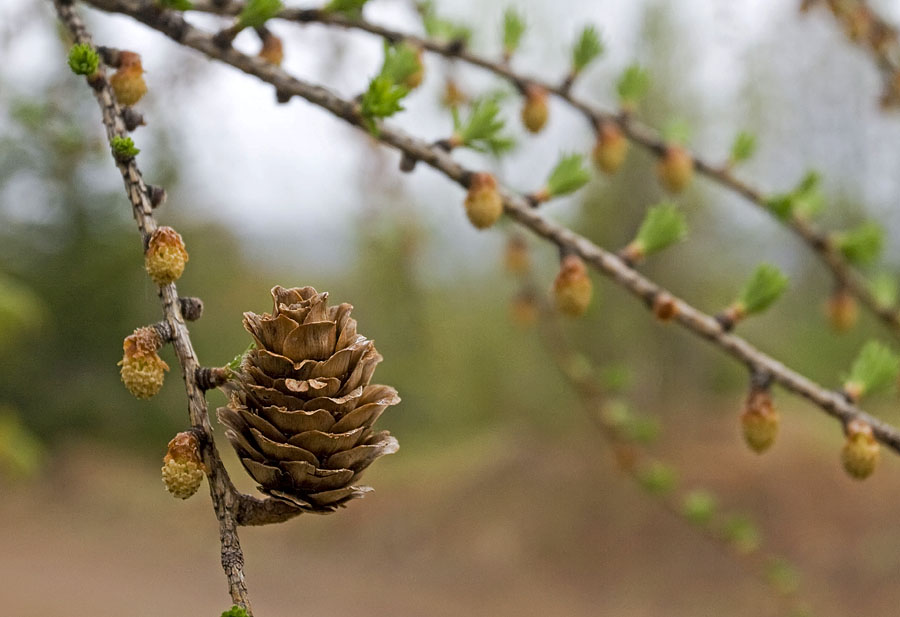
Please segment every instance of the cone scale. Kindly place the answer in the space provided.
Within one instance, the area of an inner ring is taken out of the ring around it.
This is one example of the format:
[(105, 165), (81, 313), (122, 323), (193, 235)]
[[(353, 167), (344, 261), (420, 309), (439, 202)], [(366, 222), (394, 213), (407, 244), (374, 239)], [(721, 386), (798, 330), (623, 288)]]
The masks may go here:
[(244, 313), (244, 326), (255, 340), (256, 347), (245, 354), (235, 379), (227, 385), (232, 397), (228, 405), (218, 409), (218, 418), (227, 428), (226, 434), (248, 473), (259, 483), (260, 491), (292, 503), (307, 512), (328, 513), (372, 489), (355, 484), (365, 469), (377, 458), (398, 451), (398, 442), (386, 431), (375, 431), (372, 426), (386, 408), (401, 401), (393, 387), (369, 384), (376, 365), (382, 360), (373, 342), (358, 334), (349, 303), (327, 307), (327, 293), (318, 293), (311, 287), (288, 289), (278, 286), (272, 289), (274, 304), (273, 314)]

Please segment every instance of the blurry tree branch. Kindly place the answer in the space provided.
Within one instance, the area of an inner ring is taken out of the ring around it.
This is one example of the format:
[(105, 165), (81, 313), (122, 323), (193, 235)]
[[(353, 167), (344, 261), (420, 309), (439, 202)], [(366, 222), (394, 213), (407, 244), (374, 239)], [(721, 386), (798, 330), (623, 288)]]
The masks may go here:
[(850, 41), (865, 50), (874, 60), (884, 83), (881, 101), (882, 107), (894, 109), (900, 107), (900, 38), (896, 27), (885, 20), (874, 11), (865, 0), (801, 0), (801, 11), (807, 11), (813, 7), (822, 5), (831, 13)]
[[(158, 327), (166, 330), (166, 339), (172, 343), (182, 371), (188, 400), (188, 411), (193, 430), (199, 437), (202, 456), (209, 482), (211, 498), (219, 525), (222, 565), (227, 577), (230, 595), (236, 604), (250, 611), (250, 604), (243, 572), (244, 559), (237, 532), (238, 525), (256, 525), (282, 521), (299, 514), (299, 510), (286, 503), (270, 499), (262, 500), (240, 494), (233, 485), (223, 465), (214, 442), (203, 388), (198, 377), (204, 373), (196, 357), (185, 321), (183, 307), (192, 305), (191, 299), (179, 298), (175, 283), (159, 286), (159, 293), (165, 319)], [(124, 159), (115, 157), (145, 247), (158, 226), (153, 214), (152, 192), (146, 184), (134, 158)], [(127, 136), (125, 110), (117, 103), (102, 64), (89, 81), (102, 112), (102, 118), (109, 141)], [(91, 37), (71, 3), (55, 0), (54, 4), (58, 15), (76, 43), (94, 46)]]
[[(314, 23), (369, 32), (393, 43), (403, 42), (451, 59), (457, 59), (490, 72), (510, 82), (522, 93), (536, 87), (558, 97), (584, 116), (596, 131), (605, 123), (616, 124), (626, 137), (660, 159), (666, 155), (669, 145), (658, 131), (634, 119), (630, 113), (606, 111), (572, 93), (569, 79), (554, 83), (525, 75), (511, 68), (508, 62), (491, 60), (469, 50), (455, 41), (444, 43), (390, 29), (359, 18), (353, 18), (337, 12), (314, 9), (285, 8), (278, 14), (278, 18), (299, 23)], [(690, 152), (694, 168), (709, 179), (768, 213), (788, 228), (808, 246), (830, 272), (837, 288), (849, 291), (896, 336), (900, 337), (900, 307), (883, 305), (872, 291), (871, 283), (848, 262), (830, 235), (799, 215), (791, 214), (783, 218), (774, 213), (768, 202), (769, 195), (737, 177), (729, 164), (712, 162)], [(192, 10), (230, 16), (240, 14), (245, 5), (235, 1), (200, 0), (194, 3)], [(893, 53), (884, 52), (887, 58), (900, 52), (894, 35)], [(895, 68), (893, 74), (900, 90), (900, 72)], [(828, 2), (829, 6), (842, 5), (842, 2)]]
[[(728, 332), (718, 320), (676, 297), (626, 264), (620, 257), (537, 212), (525, 195), (500, 187), (499, 192), (507, 215), (539, 236), (556, 245), (565, 253), (578, 255), (598, 271), (652, 308), (654, 301), (661, 296), (669, 298), (675, 313), (673, 321), (700, 338), (706, 339), (722, 351), (746, 365), (751, 373), (768, 375), (787, 390), (808, 400), (846, 426), (857, 419), (871, 426), (876, 438), (896, 452), (900, 452), (900, 430), (862, 411), (843, 394), (822, 386), (761, 351), (742, 338)], [(104, 10), (128, 15), (168, 36), (176, 42), (219, 60), (273, 85), (282, 96), (298, 96), (369, 133), (370, 122), (362, 116), (357, 102), (343, 99), (326, 88), (293, 77), (275, 65), (216, 43), (214, 36), (189, 24), (180, 13), (135, 0), (90, 0), (89, 4)], [(386, 123), (376, 121), (374, 139), (399, 150), (410, 159), (422, 161), (463, 187), (469, 187), (474, 172), (462, 166), (442, 147), (428, 143)]]

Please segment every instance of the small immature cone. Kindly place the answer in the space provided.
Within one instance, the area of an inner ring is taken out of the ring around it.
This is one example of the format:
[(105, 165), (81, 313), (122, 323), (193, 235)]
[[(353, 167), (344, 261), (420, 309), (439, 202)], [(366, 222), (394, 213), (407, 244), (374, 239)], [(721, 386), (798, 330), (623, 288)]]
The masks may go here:
[(690, 183), (693, 177), (694, 161), (686, 149), (677, 145), (667, 147), (658, 165), (658, 173), (660, 181), (665, 189), (672, 193), (678, 193), (684, 190)]
[(281, 66), (284, 56), (283, 44), (281, 39), (270, 32), (266, 31), (262, 38), (262, 47), (258, 55), (258, 57), (270, 64), (277, 66)]
[(136, 104), (144, 95), (147, 91), (147, 87), (143, 77), (143, 71), (140, 54), (129, 51), (120, 51), (119, 56), (119, 68), (109, 79), (117, 100), (121, 105), (128, 106)]
[(547, 91), (541, 87), (532, 84), (527, 87), (525, 91), (525, 101), (522, 110), (521, 115), (524, 126), (530, 133), (537, 133), (541, 131), (545, 125), (548, 119), (549, 112)]
[(506, 271), (511, 274), (518, 275), (526, 274), (530, 270), (531, 262), (528, 246), (523, 237), (517, 234), (510, 236), (506, 246), (504, 256), (504, 264)]
[(167, 453), (163, 459), (162, 478), (167, 491), (177, 498), (182, 499), (187, 499), (196, 493), (202, 482), (205, 470), (199, 451), (199, 443), (196, 436), (191, 432), (180, 432), (169, 442)]
[(876, 467), (880, 456), (880, 450), (879, 445), (874, 436), (871, 426), (862, 420), (856, 419), (848, 424), (846, 428), (847, 439), (842, 449), (841, 458), (844, 469), (851, 477), (861, 480), (866, 478), (872, 474)]
[(592, 282), (582, 259), (575, 255), (567, 255), (562, 261), (559, 271), (553, 284), (553, 293), (556, 307), (561, 312), (567, 315), (575, 317), (583, 315), (586, 311), (592, 298), (593, 292)]
[(468, 192), (465, 201), (465, 210), (470, 221), (477, 229), (485, 229), (495, 224), (502, 214), (503, 206), (502, 200), (497, 190), (497, 182), (492, 174), (480, 172), (472, 174)]
[(592, 155), (595, 165), (602, 171), (608, 174), (613, 174), (617, 172), (623, 163), (627, 154), (629, 145), (628, 141), (617, 124), (606, 121), (599, 126), (597, 140)]
[(742, 431), (744, 439), (748, 446), (756, 453), (761, 453), (769, 449), (774, 442), (777, 435), (779, 424), (779, 416), (773, 405), (768, 389), (753, 387), (750, 391), (741, 418)]
[(182, 237), (173, 228), (164, 226), (154, 231), (150, 238), (145, 256), (145, 268), (151, 278), (156, 284), (161, 286), (169, 284), (179, 279), (189, 258)]
[(853, 295), (846, 289), (842, 288), (836, 290), (829, 298), (825, 306), (825, 310), (828, 322), (833, 329), (838, 332), (844, 332), (853, 328), (857, 322), (859, 310), (857, 302)]
[(138, 399), (148, 399), (157, 394), (163, 384), (165, 371), (169, 371), (169, 366), (158, 356), (157, 351), (162, 345), (162, 341), (158, 332), (153, 327), (143, 327), (135, 330), (133, 334), (125, 338), (123, 343), (124, 357), (119, 363), (121, 378), (127, 389)]

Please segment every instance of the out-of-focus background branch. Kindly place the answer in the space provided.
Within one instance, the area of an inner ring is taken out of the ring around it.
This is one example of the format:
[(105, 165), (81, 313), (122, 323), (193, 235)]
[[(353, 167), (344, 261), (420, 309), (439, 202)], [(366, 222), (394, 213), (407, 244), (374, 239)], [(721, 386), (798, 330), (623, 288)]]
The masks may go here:
[[(660, 514), (616, 474), (533, 332), (521, 330), (508, 316), (515, 285), (500, 277), (502, 234), (472, 232), (461, 209), (462, 192), (423, 168), (409, 177), (395, 173), (397, 160), (302, 102), (276, 107), (271, 89), (187, 53), (124, 19), (91, 14), (91, 28), (104, 43), (142, 52), (151, 91), (143, 105), (151, 124), (135, 133), (149, 181), (166, 186), (170, 195), (159, 216), (184, 234), (192, 259), (180, 286), (205, 299), (205, 316), (191, 331), (203, 360), (222, 364), (247, 347), (239, 313), (261, 309), (270, 280), (314, 285), (352, 303), (385, 357), (378, 379), (396, 385), (405, 402), (383, 421), (401, 439), (402, 451), (368, 474), (378, 492), (338, 516), (243, 533), (257, 613), (281, 614), (302, 603), (312, 612), (488, 615), (621, 613), (691, 615), (718, 610), (755, 615), (775, 604), (729, 561)], [(184, 391), (174, 378), (151, 403), (135, 403), (121, 386), (116, 368), (122, 338), (138, 324), (157, 320), (155, 291), (142, 272), (131, 220), (91, 102), (68, 72), (49, 5), (23, 0), (0, 7), (3, 65), (0, 75), (0, 456), (4, 470), (0, 527), (18, 561), (4, 560), (0, 572), (9, 583), (0, 596), (14, 614), (213, 614), (222, 601), (217, 542), (205, 502), (176, 503), (163, 493), (156, 461), (173, 432), (184, 428)], [(698, 2), (680, 3), (573, 2), (569, 13), (543, 1), (520, 5), (532, 26), (517, 62), (541, 75), (564, 74), (568, 41), (586, 20), (600, 24), (609, 52), (574, 86), (578, 93), (601, 102), (615, 101), (615, 77), (636, 58), (651, 71), (653, 87), (638, 115), (661, 127), (678, 117), (690, 122), (697, 151), (723, 154), (741, 128), (757, 132), (761, 150), (744, 171), (760, 185), (788, 191), (809, 167), (822, 171), (827, 202), (822, 224), (840, 229), (872, 216), (896, 233), (898, 119), (877, 109), (880, 77), (865, 54), (846, 43), (824, 11), (798, 17), (786, 3)], [(843, 437), (831, 421), (780, 398), (783, 432), (771, 453), (758, 458), (741, 445), (737, 419), (746, 386), (744, 371), (670, 328), (653, 326), (622, 293), (597, 280), (599, 297), (586, 318), (568, 327), (611, 376), (629, 366), (633, 405), (658, 411), (667, 430), (655, 449), (678, 464), (684, 482), (708, 485), (759, 521), (773, 547), (799, 565), (817, 614), (891, 615), (900, 595), (892, 486), (897, 463), (891, 458), (861, 487), (844, 478), (836, 459)], [(821, 307), (832, 290), (827, 275), (785, 231), (715, 187), (697, 184), (688, 194), (692, 240), (645, 266), (650, 274), (713, 312), (729, 301), (763, 252), (792, 276), (791, 291), (771, 313), (742, 325), (742, 333), (824, 383), (835, 385), (864, 340), (881, 332), (869, 316), (841, 337), (829, 332)], [(659, 199), (653, 159), (635, 150), (618, 176), (597, 178), (580, 196), (547, 208), (577, 229), (611, 247), (627, 242), (649, 203)], [(310, 26), (298, 32), (272, 26), (285, 40), (287, 68), (355, 95), (381, 63), (377, 40)], [(562, 150), (588, 149), (593, 143), (580, 118), (554, 103), (548, 129), (502, 163), (502, 175), (529, 191)], [(425, 82), (399, 118), (435, 138), (447, 136), (450, 117), (436, 106), (446, 65), (429, 60)], [(412, 31), (419, 26), (405, 3), (383, 0), (367, 8), (369, 17)], [(500, 4), (475, 32), (474, 48), (490, 53), (499, 49)], [(536, 244), (538, 275), (549, 288), (557, 257)], [(895, 397), (867, 400), (867, 409), (897, 423)], [(473, 91), (494, 83), (457, 65), (456, 78)], [(439, 10), (464, 21), (476, 3), (445, 1)], [(890, 243), (878, 270), (896, 277), (898, 248)], [(247, 33), (235, 45), (252, 52), (257, 44)], [(43, 593), (48, 576), (59, 582), (60, 593)], [(74, 577), (75, 560), (97, 568)]]

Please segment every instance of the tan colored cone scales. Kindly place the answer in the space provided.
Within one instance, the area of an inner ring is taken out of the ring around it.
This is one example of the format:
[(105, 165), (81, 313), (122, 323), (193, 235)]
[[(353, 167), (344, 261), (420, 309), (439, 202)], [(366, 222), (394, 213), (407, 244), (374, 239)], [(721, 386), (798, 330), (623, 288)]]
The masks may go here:
[(375, 459), (398, 450), (398, 441), (387, 432), (371, 428), (384, 409), (401, 401), (393, 387), (369, 384), (376, 365), (383, 359), (370, 340), (356, 333), (356, 321), (349, 316), (353, 306), (345, 303), (328, 308), (327, 293), (318, 293), (311, 287), (288, 289), (277, 286), (272, 290), (274, 305), (273, 314), (244, 313), (244, 326), (254, 338), (257, 347), (245, 354), (237, 377), (231, 384), (231, 402), (218, 410), (218, 418), (227, 428), (226, 434), (247, 471), (260, 485), (262, 492), (291, 502), (310, 512), (327, 513), (372, 489), (355, 484), (363, 472)]

